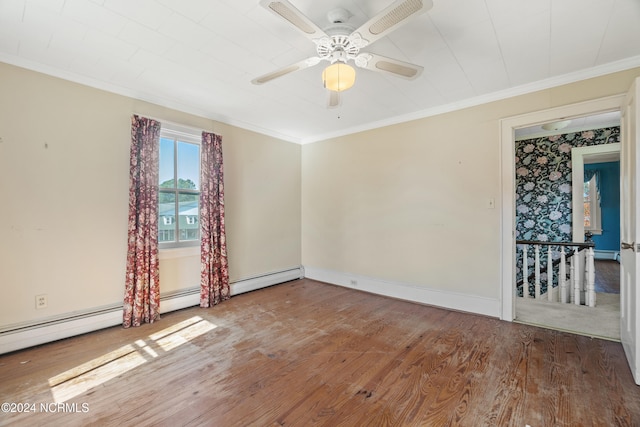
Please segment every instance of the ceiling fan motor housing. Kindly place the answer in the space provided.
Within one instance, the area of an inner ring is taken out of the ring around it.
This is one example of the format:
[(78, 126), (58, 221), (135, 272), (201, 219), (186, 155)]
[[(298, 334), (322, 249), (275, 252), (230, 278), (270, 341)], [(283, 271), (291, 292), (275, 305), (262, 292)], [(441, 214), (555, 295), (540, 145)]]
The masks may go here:
[(320, 58), (332, 62), (340, 61), (345, 62), (350, 59), (355, 59), (359, 52), (361, 45), (349, 35), (334, 35), (329, 37), (324, 37), (317, 41), (317, 53)]

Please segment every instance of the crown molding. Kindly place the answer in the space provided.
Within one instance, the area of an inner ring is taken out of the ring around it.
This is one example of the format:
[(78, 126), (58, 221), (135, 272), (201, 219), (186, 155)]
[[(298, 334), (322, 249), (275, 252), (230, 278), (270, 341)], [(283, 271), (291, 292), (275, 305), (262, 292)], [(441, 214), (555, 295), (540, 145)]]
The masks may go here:
[(302, 140), (301, 144), (307, 144), (379, 128), (434, 116), (463, 109), (527, 94), (605, 75), (640, 67), (640, 55), (637, 56), (566, 74), (511, 88), (479, 96), (404, 115), (392, 117), (384, 120), (373, 122), (367, 124), (320, 135), (315, 135)]
[(134, 90), (117, 85), (107, 83), (85, 76), (65, 70), (32, 61), (15, 55), (0, 53), (0, 61), (12, 65), (120, 95), (155, 104), (268, 136), (288, 142), (303, 145), (411, 121), (434, 116), (505, 99), (605, 75), (630, 69), (640, 66), (640, 55), (558, 76), (519, 86), (479, 96), (458, 101), (408, 114), (391, 117), (386, 119), (327, 133), (298, 137), (269, 129), (250, 123), (234, 119), (187, 105), (172, 99), (147, 93), (141, 93)]

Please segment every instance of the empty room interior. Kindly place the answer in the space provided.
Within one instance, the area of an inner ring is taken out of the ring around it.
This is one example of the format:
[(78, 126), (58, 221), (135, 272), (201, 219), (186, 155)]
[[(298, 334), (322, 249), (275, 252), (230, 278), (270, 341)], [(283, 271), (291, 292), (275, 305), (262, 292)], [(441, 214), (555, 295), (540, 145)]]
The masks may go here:
[(0, 0), (0, 401), (0, 425), (431, 426), (640, 425), (640, 237), (639, 185), (640, 3), (636, 0), (323, 0), (189, 0)]

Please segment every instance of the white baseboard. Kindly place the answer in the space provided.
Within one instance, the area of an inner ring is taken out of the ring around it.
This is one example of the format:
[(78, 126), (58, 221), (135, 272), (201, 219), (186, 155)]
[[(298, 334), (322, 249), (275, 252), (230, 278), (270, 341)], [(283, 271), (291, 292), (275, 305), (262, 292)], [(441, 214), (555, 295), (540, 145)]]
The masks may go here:
[(122, 304), (111, 306), (106, 306), (94, 309), (89, 312), (75, 312), (62, 317), (44, 319), (37, 322), (10, 326), (0, 332), (0, 354), (50, 342), (69, 337), (117, 325), (122, 323)]
[(393, 282), (352, 274), (305, 266), (305, 277), (311, 279), (386, 296), (449, 309), (484, 315), (499, 318), (501, 305), (499, 300), (476, 296), (426, 288), (399, 282)]
[[(31, 322), (6, 326), (0, 329), (0, 354), (30, 347), (122, 324), (122, 304), (114, 304), (88, 310), (75, 312)], [(303, 268), (300, 266), (289, 269), (231, 282), (230, 287), (232, 296), (300, 278), (304, 276)], [(166, 294), (161, 294), (160, 314), (199, 305), (200, 287), (194, 287), (177, 292)]]
[(293, 280), (299, 279), (304, 277), (304, 270), (302, 266), (298, 266), (290, 269), (258, 276), (241, 280), (233, 283), (231, 287), (231, 296), (259, 289)]
[(594, 253), (594, 258), (597, 260), (618, 260), (619, 262), (619, 251), (609, 250), (595, 250)]

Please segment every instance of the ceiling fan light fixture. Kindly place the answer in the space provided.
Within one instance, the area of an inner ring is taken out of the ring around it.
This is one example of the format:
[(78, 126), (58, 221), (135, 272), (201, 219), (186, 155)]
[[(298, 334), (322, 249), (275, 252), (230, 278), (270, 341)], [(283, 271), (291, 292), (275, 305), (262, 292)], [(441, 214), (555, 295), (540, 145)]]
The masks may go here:
[(332, 91), (339, 92), (349, 89), (354, 85), (356, 76), (354, 68), (342, 62), (336, 62), (325, 69), (322, 74), (323, 85), (327, 89)]

